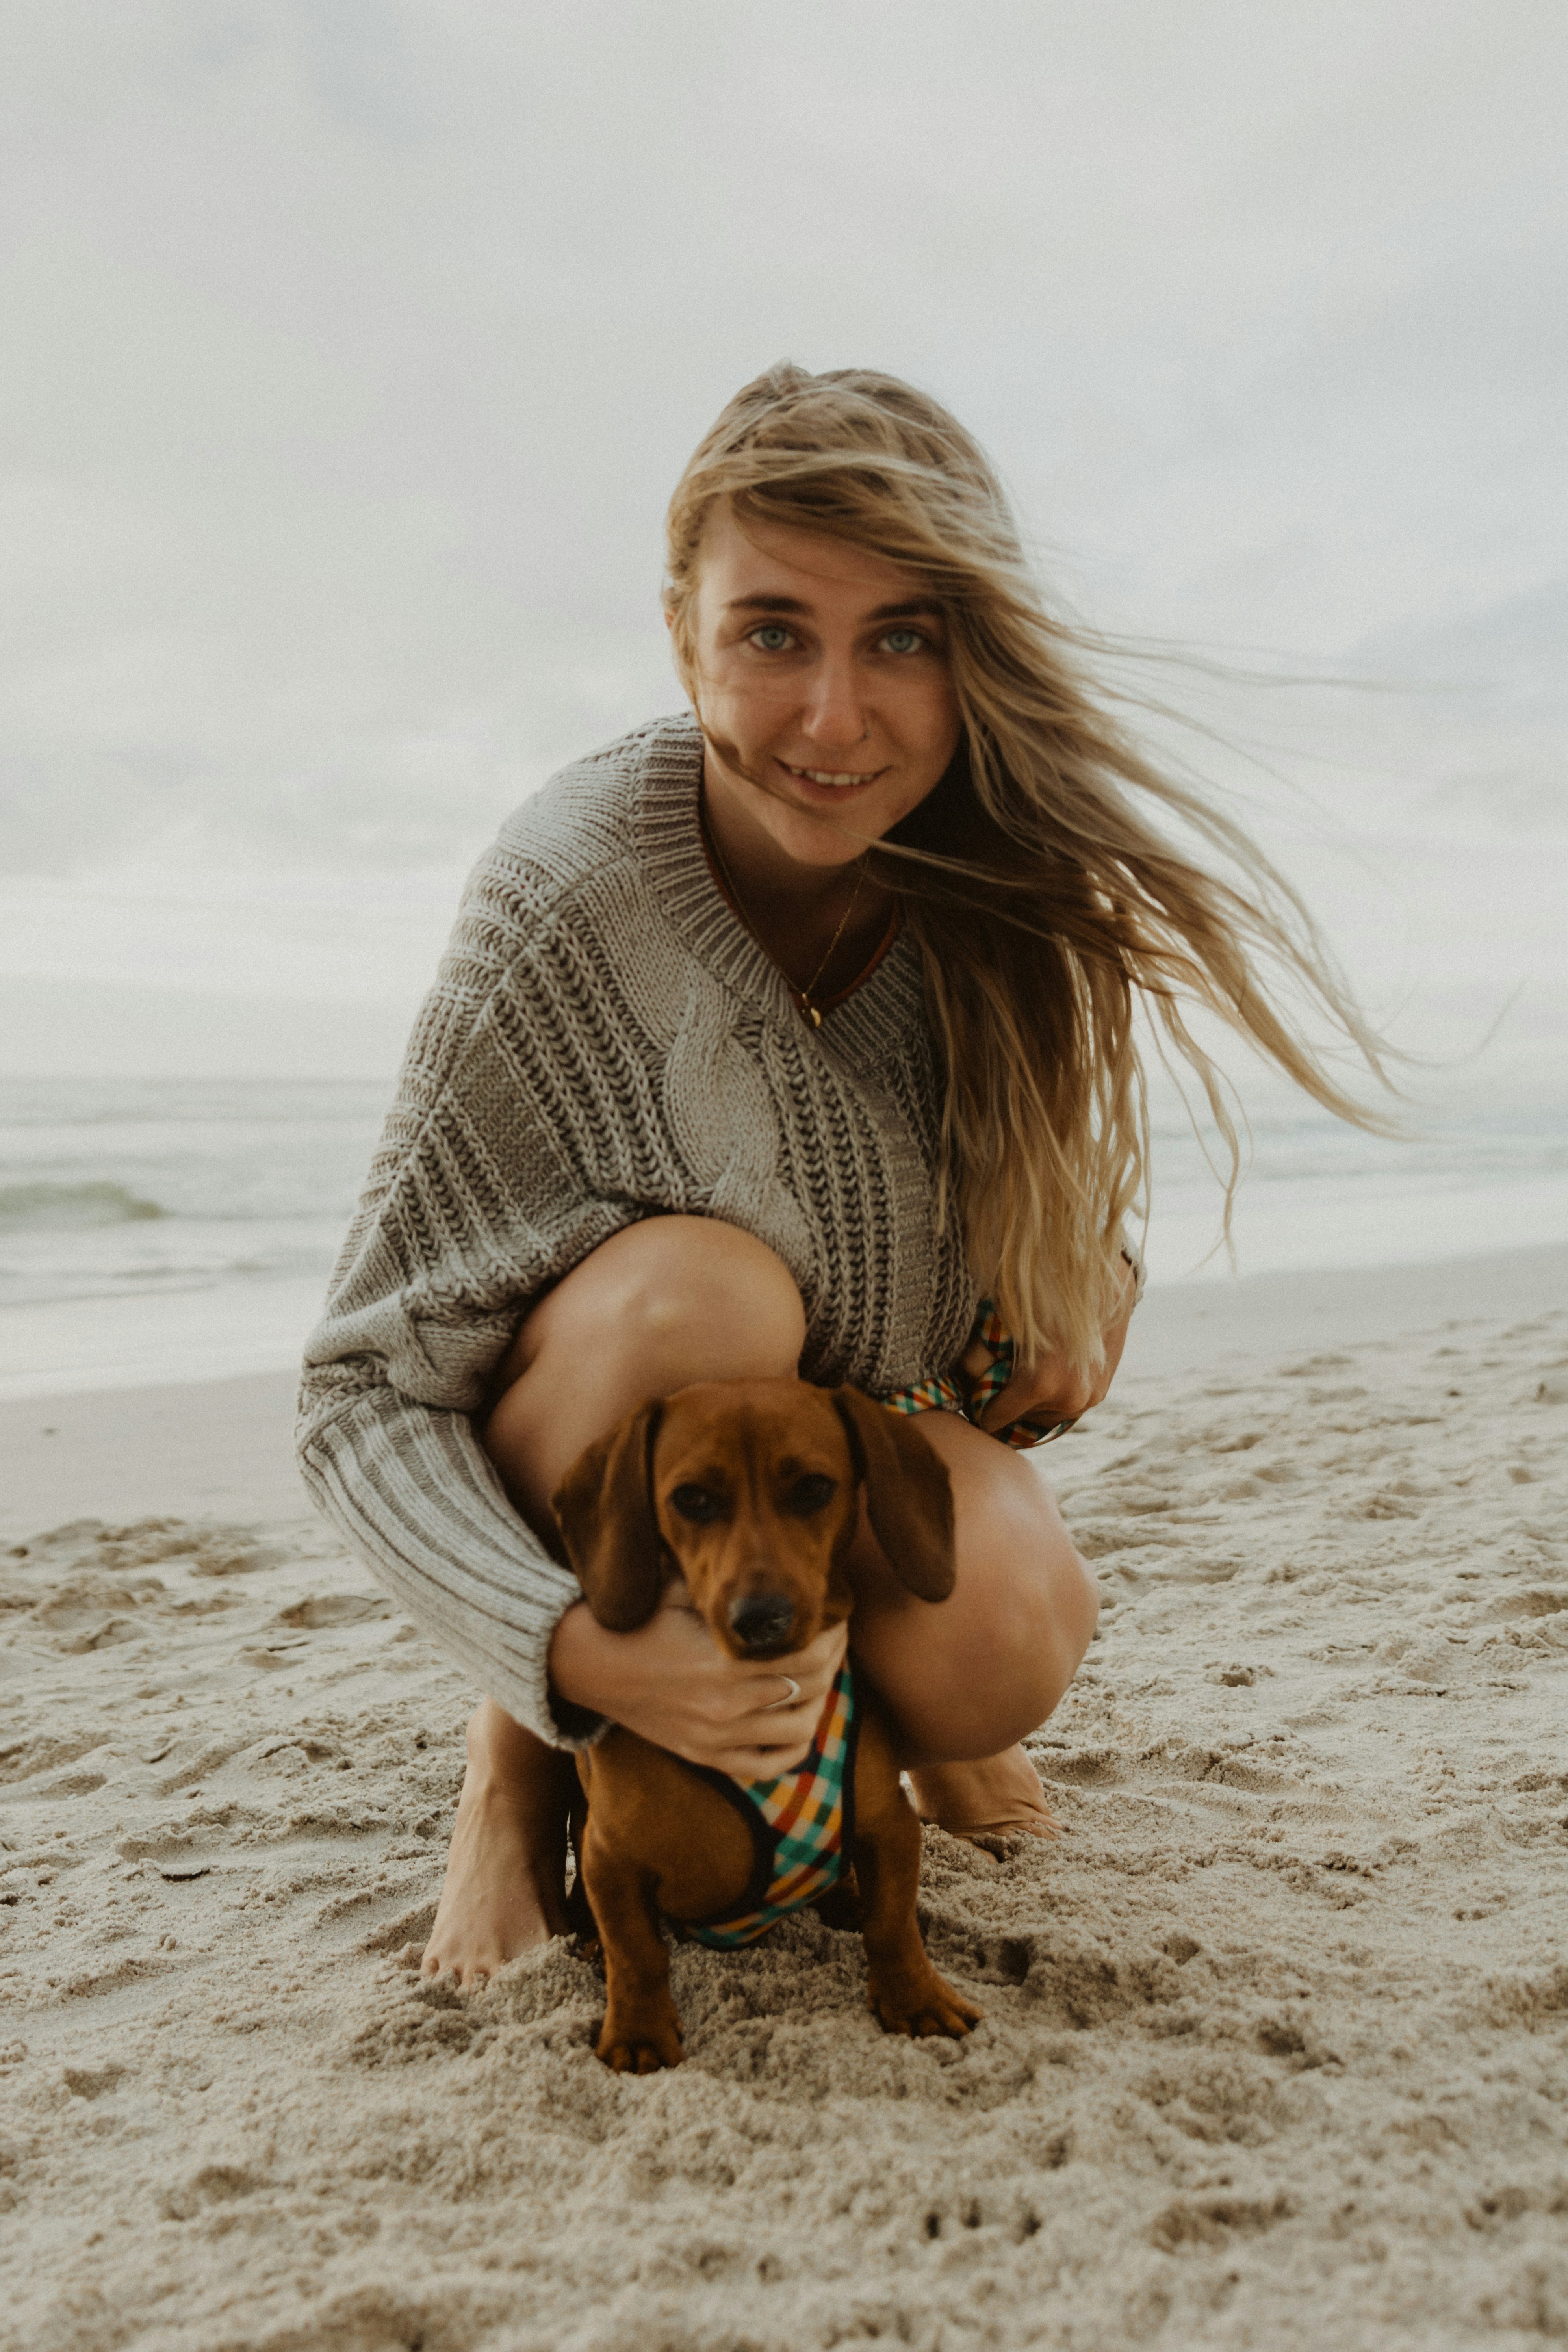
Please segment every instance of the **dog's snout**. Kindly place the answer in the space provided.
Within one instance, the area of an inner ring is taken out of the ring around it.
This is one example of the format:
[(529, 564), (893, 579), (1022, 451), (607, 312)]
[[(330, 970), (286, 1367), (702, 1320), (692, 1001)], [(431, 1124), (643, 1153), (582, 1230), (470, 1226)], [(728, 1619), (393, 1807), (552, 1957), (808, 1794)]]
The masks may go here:
[(739, 1641), (751, 1650), (777, 1651), (787, 1646), (795, 1617), (795, 1604), (785, 1594), (754, 1593), (740, 1596), (729, 1606), (728, 1623)]

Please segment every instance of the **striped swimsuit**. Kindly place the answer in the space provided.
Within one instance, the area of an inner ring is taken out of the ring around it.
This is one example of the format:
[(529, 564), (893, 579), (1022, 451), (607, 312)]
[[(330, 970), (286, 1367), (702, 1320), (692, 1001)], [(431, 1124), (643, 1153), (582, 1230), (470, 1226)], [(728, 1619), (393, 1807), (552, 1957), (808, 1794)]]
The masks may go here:
[[(1016, 1345), (1003, 1323), (991, 1298), (982, 1298), (964, 1353), (966, 1357), (978, 1342), (989, 1352), (990, 1361), (981, 1372), (970, 1373), (962, 1358), (948, 1375), (937, 1375), (879, 1399), (887, 1407), (910, 1415), (934, 1409), (951, 1412), (980, 1427), (983, 1412), (1006, 1387), (1013, 1375)], [(1011, 1448), (1024, 1449), (1046, 1443), (1061, 1434), (1069, 1424), (1059, 1416), (1047, 1412), (1026, 1414), (1002, 1429), (988, 1433)]]

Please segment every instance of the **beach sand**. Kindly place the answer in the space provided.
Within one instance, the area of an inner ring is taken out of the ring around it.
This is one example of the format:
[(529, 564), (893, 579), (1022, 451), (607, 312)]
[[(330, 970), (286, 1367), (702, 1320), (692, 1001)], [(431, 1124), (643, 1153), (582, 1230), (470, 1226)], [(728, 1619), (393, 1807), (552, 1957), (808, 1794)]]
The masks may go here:
[(601, 1984), (564, 1943), (515, 1965), (475, 1998), (423, 1984), (411, 1964), (433, 1914), (473, 1693), (310, 1517), (287, 1454), (288, 1381), (267, 1379), (8, 1405), (0, 1419), (0, 2346), (73, 2352), (791, 2352), (828, 2346), (1123, 2347), (1525, 2347), (1568, 2334), (1568, 1252), (1372, 1275), (1284, 1277), (1152, 1293), (1110, 1402), (1041, 1457), (1105, 1592), (1101, 1637), (1036, 1749), (1064, 1836), (990, 1857), (939, 1833), (927, 1838), (921, 1915), (932, 1956), (987, 2011), (964, 2045), (887, 2039), (865, 2011), (859, 1940), (797, 1918), (746, 1953), (676, 1955), (689, 2061), (668, 2075), (617, 2081), (591, 2054)]

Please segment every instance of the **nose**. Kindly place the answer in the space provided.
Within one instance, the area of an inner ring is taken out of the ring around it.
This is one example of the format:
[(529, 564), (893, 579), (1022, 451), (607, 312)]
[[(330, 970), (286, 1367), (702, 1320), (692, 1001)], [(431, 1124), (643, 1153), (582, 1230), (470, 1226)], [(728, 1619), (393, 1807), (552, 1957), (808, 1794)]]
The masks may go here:
[(795, 1614), (794, 1604), (786, 1595), (773, 1593), (755, 1593), (741, 1596), (731, 1604), (727, 1618), (731, 1630), (749, 1650), (779, 1652), (787, 1647)]
[(803, 716), (805, 731), (812, 740), (828, 750), (844, 751), (862, 741), (868, 731), (854, 667), (850, 661), (827, 658), (822, 662), (814, 679), (808, 706)]

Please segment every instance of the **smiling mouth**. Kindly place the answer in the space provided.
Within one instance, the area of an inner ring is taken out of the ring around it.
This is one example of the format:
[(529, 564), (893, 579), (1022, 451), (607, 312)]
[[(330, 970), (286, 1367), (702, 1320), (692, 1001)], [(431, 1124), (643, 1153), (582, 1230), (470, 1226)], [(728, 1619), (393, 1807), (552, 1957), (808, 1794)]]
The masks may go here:
[(791, 775), (816, 784), (839, 789), (844, 789), (869, 782), (882, 772), (881, 769), (861, 772), (814, 771), (781, 761), (779, 764)]

